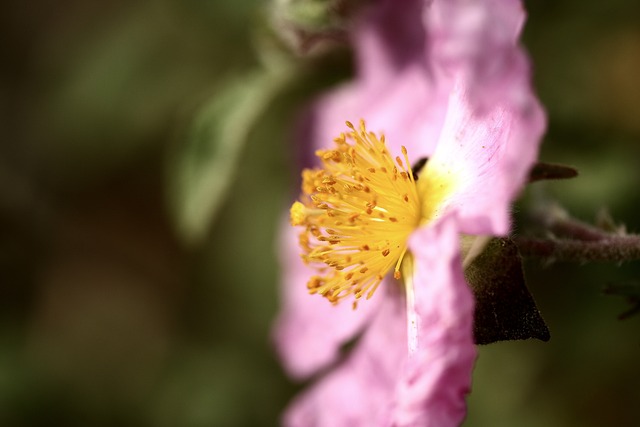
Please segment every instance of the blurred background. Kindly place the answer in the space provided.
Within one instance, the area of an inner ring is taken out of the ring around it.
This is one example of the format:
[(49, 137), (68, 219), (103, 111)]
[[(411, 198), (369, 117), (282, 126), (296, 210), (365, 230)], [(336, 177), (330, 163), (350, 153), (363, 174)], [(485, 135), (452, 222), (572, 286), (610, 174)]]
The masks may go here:
[[(56, 2), (4, 2), (0, 16), (3, 61), (0, 94), (0, 426), (273, 426), (290, 397), (301, 387), (286, 379), (273, 353), (268, 333), (278, 307), (277, 226), (292, 195), (296, 193), (296, 154), (289, 144), (301, 106), (317, 92), (350, 75), (350, 55), (346, 50), (297, 61), (264, 46), (275, 42), (266, 24), (266, 3), (255, 0), (143, 0), (138, 2), (65, 0)], [(543, 0), (525, 2), (530, 14), (523, 39), (535, 63), (536, 86), (551, 119), (541, 159), (575, 166), (582, 175), (576, 180), (532, 184), (515, 212), (522, 217), (539, 200), (557, 200), (575, 216), (590, 222), (602, 207), (632, 232), (640, 232), (640, 4), (627, 0)], [(620, 322), (617, 316), (629, 307), (623, 299), (601, 294), (606, 282), (640, 281), (640, 263), (578, 265), (559, 263), (543, 266), (534, 259), (526, 262), (527, 282), (552, 333), (551, 342), (508, 342), (481, 347), (466, 426), (640, 426), (640, 315)]]

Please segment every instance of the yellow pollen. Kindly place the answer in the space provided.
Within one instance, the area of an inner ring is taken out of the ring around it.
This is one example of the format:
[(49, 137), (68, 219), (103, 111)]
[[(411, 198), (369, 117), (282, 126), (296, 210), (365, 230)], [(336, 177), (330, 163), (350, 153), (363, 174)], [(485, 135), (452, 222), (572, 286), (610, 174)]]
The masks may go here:
[(400, 279), (400, 266), (407, 249), (407, 239), (420, 223), (422, 205), (411, 169), (406, 148), (402, 147), (402, 157), (392, 157), (385, 144), (384, 135), (379, 137), (366, 129), (364, 121), (360, 121), (360, 128), (355, 128), (350, 122), (346, 122), (349, 132), (342, 134), (334, 140), (334, 149), (316, 151), (316, 155), (322, 161), (322, 168), (304, 170), (301, 200), (293, 204), (290, 211), (291, 225), (305, 227), (300, 236), (303, 260), (319, 272), (307, 284), (310, 293), (322, 295), (334, 304), (349, 296), (357, 300), (362, 296), (371, 297), (387, 273), (393, 269), (395, 278)]
[(290, 210), (290, 220), (292, 225), (296, 226), (304, 224), (306, 219), (305, 208), (303, 204), (299, 202), (295, 202), (292, 206)]

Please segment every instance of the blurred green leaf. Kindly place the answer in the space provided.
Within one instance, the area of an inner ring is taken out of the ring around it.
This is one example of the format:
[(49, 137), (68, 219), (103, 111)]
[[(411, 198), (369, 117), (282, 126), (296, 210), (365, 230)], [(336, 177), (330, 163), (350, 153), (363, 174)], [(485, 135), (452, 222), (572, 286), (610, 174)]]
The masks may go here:
[(323, 28), (331, 26), (333, 18), (331, 14), (331, 2), (324, 0), (282, 0), (271, 3), (275, 7), (275, 11), (281, 15), (283, 20), (289, 21), (295, 25), (306, 28)]
[(365, 3), (361, 0), (276, 0), (271, 2), (270, 11), (272, 26), (286, 44), (299, 54), (307, 54), (314, 48), (326, 43), (346, 42), (348, 38), (349, 23)]
[(205, 237), (218, 209), (223, 201), (235, 176), (241, 169), (241, 154), (247, 140), (257, 121), (270, 105), (275, 96), (285, 87), (293, 75), (292, 69), (281, 68), (273, 71), (260, 71), (234, 78), (221, 88), (201, 110), (195, 119), (187, 136), (187, 141), (171, 159), (172, 164), (169, 175), (173, 210), (175, 219), (180, 236), (189, 244), (197, 244)]

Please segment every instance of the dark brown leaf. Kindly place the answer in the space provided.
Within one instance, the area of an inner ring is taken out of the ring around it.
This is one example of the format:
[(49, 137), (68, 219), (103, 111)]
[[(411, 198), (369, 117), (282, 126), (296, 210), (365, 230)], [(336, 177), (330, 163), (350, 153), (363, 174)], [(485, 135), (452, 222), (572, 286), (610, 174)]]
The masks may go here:
[(488, 344), (499, 341), (535, 338), (547, 342), (550, 338), (549, 331), (525, 283), (521, 259), (516, 246), (510, 239), (501, 239), (495, 238), (490, 241), (484, 251), (466, 269), (465, 276), (473, 291), (476, 302), (474, 325), (474, 335), (476, 344)]
[(529, 182), (544, 180), (567, 179), (576, 177), (578, 175), (578, 171), (570, 166), (540, 162), (534, 165), (529, 174)]

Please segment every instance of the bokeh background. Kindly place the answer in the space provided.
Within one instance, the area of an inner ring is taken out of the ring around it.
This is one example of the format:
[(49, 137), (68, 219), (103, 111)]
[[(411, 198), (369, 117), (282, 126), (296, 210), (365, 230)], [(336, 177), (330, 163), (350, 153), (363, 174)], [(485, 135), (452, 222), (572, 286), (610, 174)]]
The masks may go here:
[[(268, 336), (278, 305), (277, 228), (296, 188), (296, 153), (290, 143), (297, 116), (308, 98), (351, 74), (348, 49), (297, 61), (267, 46), (275, 41), (266, 23), (267, 3), (256, 0), (139, 0), (3, 2), (0, 24), (2, 55), (0, 98), (0, 426), (274, 426), (284, 406), (301, 386), (290, 382), (279, 367)], [(534, 61), (536, 86), (549, 114), (550, 124), (541, 159), (573, 165), (581, 172), (577, 180), (532, 184), (515, 211), (520, 219), (537, 203), (556, 200), (577, 217), (590, 221), (604, 207), (631, 231), (640, 232), (640, 3), (627, 0), (542, 0), (525, 2), (530, 15), (523, 40)], [(640, 315), (622, 322), (616, 317), (628, 307), (623, 299), (601, 294), (606, 282), (640, 281), (640, 264), (546, 265), (532, 259), (526, 262), (527, 282), (552, 333), (551, 342), (508, 342), (481, 347), (466, 426), (640, 426)]]

